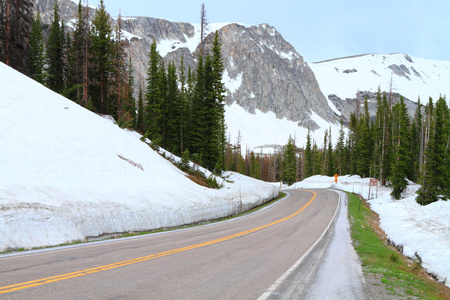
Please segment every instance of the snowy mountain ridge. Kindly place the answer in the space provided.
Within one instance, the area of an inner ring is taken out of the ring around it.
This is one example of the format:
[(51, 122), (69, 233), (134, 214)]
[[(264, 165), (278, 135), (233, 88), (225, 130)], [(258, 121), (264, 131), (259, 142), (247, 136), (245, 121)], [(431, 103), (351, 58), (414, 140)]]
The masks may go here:
[(391, 91), (402, 95), (408, 99), (417, 102), (419, 96), (422, 103), (426, 103), (431, 96), (435, 102), (441, 96), (450, 96), (450, 61), (445, 61), (433, 60), (411, 57), (403, 53), (395, 53), (393, 54), (368, 54), (335, 59), (314, 63), (309, 63), (319, 83), (321, 89), (326, 97), (333, 94), (344, 100), (348, 98), (355, 98), (358, 91), (367, 91), (375, 93), (380, 89), (385, 92)]

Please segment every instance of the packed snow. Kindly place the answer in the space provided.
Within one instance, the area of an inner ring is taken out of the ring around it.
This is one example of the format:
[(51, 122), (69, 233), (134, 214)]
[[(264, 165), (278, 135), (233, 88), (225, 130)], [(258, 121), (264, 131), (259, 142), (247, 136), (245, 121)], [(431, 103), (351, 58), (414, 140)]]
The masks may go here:
[(364, 91), (377, 92), (379, 87), (382, 91), (389, 92), (392, 87), (392, 92), (398, 93), (413, 101), (417, 101), (419, 96), (422, 103), (426, 103), (431, 96), (435, 102), (441, 96), (450, 96), (450, 61), (443, 61), (424, 59), (412, 57), (401, 53), (394, 54), (370, 54), (344, 58), (309, 64), (315, 75), (323, 94), (327, 97), (331, 94), (335, 94), (342, 99), (351, 98), (355, 98), (358, 91)]
[(276, 186), (233, 173), (227, 173), (225, 178), (217, 178), (218, 182), (224, 186), (220, 189), (210, 189), (195, 184), (170, 162), (149, 147), (137, 133), (121, 129), (110, 120), (97, 115), (68, 100), (6, 66), (0, 62), (0, 129), (0, 250), (37, 247), (60, 244), (112, 233), (147, 230), (165, 227), (170, 227), (223, 217), (237, 213), (241, 208), (246, 209), (263, 203), (279, 195)]
[[(307, 128), (298, 126), (298, 122), (290, 121), (285, 118), (281, 119), (277, 118), (275, 114), (269, 111), (265, 113), (257, 109), (253, 115), (249, 113), (237, 103), (225, 106), (225, 118), (227, 126), (227, 137), (232, 144), (237, 144), (238, 136), (241, 140), (243, 151), (249, 150), (258, 153), (272, 153), (281, 146), (286, 145), (290, 137), (296, 140), (296, 146), (301, 147), (306, 147)], [(325, 131), (331, 129), (333, 144), (336, 144), (341, 127), (337, 124), (331, 124), (312, 111), (311, 118), (323, 129), (310, 132), (311, 139), (315, 141), (319, 148), (323, 146)], [(343, 130), (347, 133), (347, 128)]]
[(450, 287), (450, 201), (440, 201), (424, 206), (419, 205), (415, 200), (417, 191), (421, 186), (410, 183), (401, 200), (395, 200), (390, 196), (391, 188), (385, 187), (369, 187), (370, 179), (357, 176), (340, 176), (336, 185), (333, 177), (316, 175), (294, 184), (289, 188), (302, 188), (306, 189), (317, 188), (334, 188), (359, 194), (368, 199), (372, 210), (379, 214), (381, 227), (391, 241), (398, 245), (403, 245), (405, 256), (414, 257), (416, 251), (423, 260), (423, 266), (430, 272), (437, 274), (442, 281), (447, 277), (446, 285)]

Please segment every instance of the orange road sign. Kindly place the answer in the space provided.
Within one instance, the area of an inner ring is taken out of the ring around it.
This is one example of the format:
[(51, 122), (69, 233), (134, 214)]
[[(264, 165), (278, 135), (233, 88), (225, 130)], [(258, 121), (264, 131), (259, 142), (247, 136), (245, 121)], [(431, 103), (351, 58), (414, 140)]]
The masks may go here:
[(338, 179), (339, 175), (337, 174), (334, 175), (335, 181), (336, 184), (338, 181)]

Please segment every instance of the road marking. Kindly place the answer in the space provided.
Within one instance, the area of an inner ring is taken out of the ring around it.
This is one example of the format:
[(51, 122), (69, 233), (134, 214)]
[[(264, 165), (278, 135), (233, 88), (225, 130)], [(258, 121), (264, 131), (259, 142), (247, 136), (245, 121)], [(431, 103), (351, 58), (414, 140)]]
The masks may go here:
[(284, 280), (286, 280), (309, 255), (329, 230), (332, 224), (336, 218), (339, 210), (340, 210), (341, 199), (341, 195), (342, 194), (338, 193), (339, 197), (338, 200), (338, 204), (334, 214), (327, 227), (321, 235), (311, 247), (304, 253), (302, 257), (298, 260), (267, 289), (257, 300), (265, 300), (269, 299), (273, 292), (282, 284)]
[(2, 294), (24, 289), (55, 282), (78, 277), (90, 274), (108, 270), (141, 262), (182, 252), (207, 246), (229, 240), (249, 234), (283, 222), (296, 216), (304, 210), (313, 202), (317, 195), (314, 191), (306, 191), (313, 194), (313, 197), (300, 209), (293, 214), (282, 219), (245, 231), (217, 239), (185, 247), (170, 250), (146, 256), (97, 267), (83, 270), (50, 277), (40, 279), (16, 284), (0, 287), (0, 294)]

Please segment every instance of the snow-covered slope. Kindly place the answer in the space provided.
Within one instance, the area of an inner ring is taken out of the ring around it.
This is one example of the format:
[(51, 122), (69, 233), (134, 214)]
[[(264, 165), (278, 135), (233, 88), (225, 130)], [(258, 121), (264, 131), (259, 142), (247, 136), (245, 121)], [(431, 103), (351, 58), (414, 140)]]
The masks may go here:
[(135, 231), (174, 226), (216, 218), (236, 213), (240, 207), (240, 194), (245, 209), (264, 202), (277, 195), (277, 187), (232, 173), (222, 189), (217, 190), (201, 187), (189, 180), (183, 173), (141, 141), (138, 134), (120, 129), (109, 120), (92, 113), (0, 63), (0, 251), (13, 248), (53, 245), (109, 233)]
[(390, 239), (398, 245), (404, 245), (404, 254), (412, 258), (417, 251), (423, 261), (423, 266), (429, 271), (438, 275), (441, 281), (447, 278), (446, 285), (450, 287), (450, 233), (450, 202), (441, 200), (426, 206), (421, 206), (415, 201), (416, 193), (420, 186), (411, 183), (403, 194), (404, 198), (400, 200), (393, 200), (390, 195), (393, 189), (386, 187), (381, 187), (377, 190), (373, 187), (369, 189), (370, 178), (362, 178), (358, 176), (340, 176), (336, 185), (333, 177), (316, 175), (294, 184), (291, 188), (309, 189), (314, 188), (335, 188), (359, 194), (368, 199), (370, 190), (370, 204), (372, 209), (379, 214), (381, 227)]
[(342, 99), (351, 98), (355, 98), (358, 91), (364, 91), (377, 92), (379, 87), (384, 91), (389, 92), (391, 87), (391, 79), (392, 81), (392, 91), (398, 93), (411, 100), (416, 102), (419, 96), (422, 102), (427, 102), (430, 96), (436, 101), (441, 96), (450, 96), (450, 61), (443, 61), (424, 59), (412, 57), (401, 53), (394, 54), (370, 54), (331, 60), (315, 63), (309, 63), (319, 83), (321, 90), (327, 98), (330, 94), (334, 94)]
[[(240, 105), (234, 104), (225, 106), (225, 117), (227, 128), (227, 136), (232, 144), (236, 144), (239, 136), (242, 144), (242, 151), (248, 150), (257, 153), (271, 153), (280, 149), (279, 147), (287, 144), (289, 137), (293, 138), (296, 142), (296, 146), (301, 147), (305, 147), (308, 130), (300, 126), (295, 122), (285, 119), (278, 119), (273, 112), (264, 113), (257, 109), (254, 114), (247, 112)], [(331, 124), (313, 112), (310, 117), (321, 127), (321, 129), (310, 132), (311, 138), (316, 142), (319, 147), (323, 146), (324, 135), (326, 130), (331, 130), (333, 143), (336, 144), (339, 135), (340, 125), (336, 124)]]

